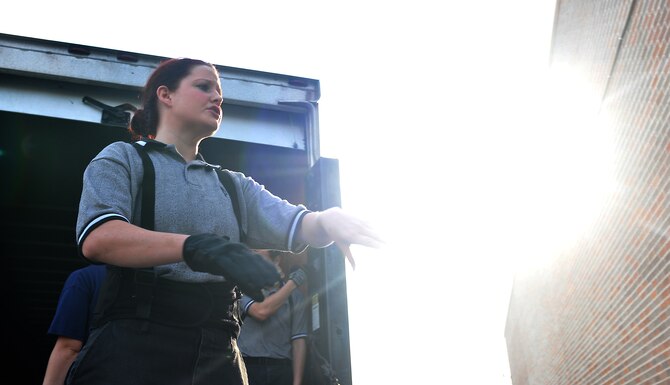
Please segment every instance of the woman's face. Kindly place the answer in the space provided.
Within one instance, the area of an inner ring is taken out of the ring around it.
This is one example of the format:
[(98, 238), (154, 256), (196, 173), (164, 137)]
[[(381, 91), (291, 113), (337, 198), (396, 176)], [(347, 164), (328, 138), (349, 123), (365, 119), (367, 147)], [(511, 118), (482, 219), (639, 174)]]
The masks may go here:
[(192, 68), (191, 73), (181, 80), (177, 89), (170, 93), (171, 107), (168, 111), (170, 121), (178, 127), (194, 130), (197, 136), (210, 136), (217, 130), (223, 116), (222, 105), (222, 93), (220, 80), (214, 69), (206, 65), (201, 65)]

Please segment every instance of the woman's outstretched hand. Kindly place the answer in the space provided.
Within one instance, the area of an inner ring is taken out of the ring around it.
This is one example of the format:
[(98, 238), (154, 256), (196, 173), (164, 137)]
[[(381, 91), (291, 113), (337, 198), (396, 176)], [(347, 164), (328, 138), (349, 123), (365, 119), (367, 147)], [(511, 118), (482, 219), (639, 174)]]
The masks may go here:
[(338, 207), (334, 207), (317, 213), (316, 222), (323, 234), (330, 242), (335, 243), (351, 264), (355, 269), (355, 262), (350, 247), (352, 244), (356, 244), (374, 248), (380, 248), (384, 243), (382, 239), (367, 222), (353, 215)]

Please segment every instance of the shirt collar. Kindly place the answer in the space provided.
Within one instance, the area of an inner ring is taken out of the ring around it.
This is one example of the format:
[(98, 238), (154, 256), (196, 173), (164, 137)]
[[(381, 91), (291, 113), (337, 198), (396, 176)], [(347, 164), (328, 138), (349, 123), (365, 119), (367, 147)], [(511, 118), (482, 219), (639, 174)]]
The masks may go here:
[[(165, 149), (169, 148), (176, 152), (176, 147), (173, 145), (169, 145), (165, 143), (156, 140), (143, 137), (136, 142), (143, 146), (150, 149)], [(204, 157), (200, 153), (196, 153), (196, 160), (203, 162), (206, 166), (214, 168), (220, 169), (223, 168), (219, 165), (211, 164), (204, 160)]]

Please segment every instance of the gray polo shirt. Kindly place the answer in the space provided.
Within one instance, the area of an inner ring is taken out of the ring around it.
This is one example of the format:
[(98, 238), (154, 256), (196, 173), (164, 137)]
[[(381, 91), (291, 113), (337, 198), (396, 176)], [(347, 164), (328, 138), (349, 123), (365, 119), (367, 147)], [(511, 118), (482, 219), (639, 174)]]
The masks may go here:
[[(174, 145), (168, 145), (155, 141), (146, 141), (146, 147), (155, 169), (155, 231), (184, 234), (214, 233), (228, 236), (233, 241), (239, 241), (239, 230), (230, 198), (221, 183), (215, 170), (218, 166), (206, 163), (199, 154), (195, 161), (186, 162), (177, 151)], [(90, 162), (85, 171), (76, 229), (77, 244), (80, 249), (88, 234), (99, 225), (109, 220), (120, 220), (139, 225), (141, 218), (141, 201), (143, 166), (140, 156), (130, 143), (116, 142), (107, 146)], [(294, 236), (301, 217), (307, 212), (304, 206), (292, 204), (274, 195), (252, 179), (239, 172), (231, 172), (240, 202), (241, 224), (247, 236), (246, 243), (250, 248), (299, 251), (306, 246), (296, 244)], [(193, 271), (182, 262), (156, 267), (157, 273), (163, 277), (183, 281), (203, 282), (222, 281), (222, 277)]]
[(291, 293), (291, 306), (288, 301), (281, 306), (276, 313), (269, 317), (264, 321), (258, 321), (248, 314), (249, 308), (255, 301), (249, 297), (243, 294), (240, 304), (244, 321), (238, 339), (238, 346), (243, 356), (256, 357), (265, 357), (283, 359), (292, 359), (292, 341), (299, 338), (307, 338), (307, 323), (304, 297), (301, 291), (297, 289)]

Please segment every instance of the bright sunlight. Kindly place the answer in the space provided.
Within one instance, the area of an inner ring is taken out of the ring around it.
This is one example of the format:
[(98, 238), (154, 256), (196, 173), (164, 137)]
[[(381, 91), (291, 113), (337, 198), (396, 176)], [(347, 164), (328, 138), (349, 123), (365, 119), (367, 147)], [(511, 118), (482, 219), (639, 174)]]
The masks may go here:
[[(84, 5), (68, 7), (82, 12), (75, 21), (56, 16), (63, 3), (45, 3), (37, 15), (27, 2), (23, 13), (31, 19), (7, 18), (3, 32), (122, 49), (156, 55), (199, 57), (217, 64), (315, 78), (321, 82), (319, 116), (322, 156), (339, 158), (343, 207), (369, 220), (388, 242), (379, 251), (355, 247), (356, 271), (348, 267), (347, 280), (353, 384), (439, 384), (511, 385), (503, 334), (514, 269), (518, 263), (530, 264), (533, 246), (546, 241), (558, 245), (571, 241), (598, 215), (599, 203), (612, 187), (606, 177), (612, 143), (598, 130), (597, 97), (574, 73), (556, 84), (566, 86), (566, 93), (540, 94), (539, 73), (547, 63), (555, 2), (534, 0), (434, 3), (329, 2), (318, 6), (313, 2), (208, 2), (176, 8), (158, 7), (124, 0), (101, 15)], [(559, 117), (542, 114), (543, 103), (566, 103), (566, 113)], [(132, 28), (118, 28), (124, 20), (150, 20), (132, 23)], [(571, 135), (551, 135), (558, 130), (570, 130)]]
[[(535, 118), (538, 125), (528, 131), (527, 136), (535, 138), (536, 146), (526, 177), (527, 187), (536, 193), (527, 206), (533, 225), (528, 229), (534, 233), (527, 255), (520, 259), (518, 269), (527, 270), (542, 267), (550, 258), (573, 244), (579, 239), (586, 236), (615, 189), (613, 172), (615, 163), (613, 139), (607, 129), (607, 115), (599, 110), (603, 91), (595, 89), (588, 80), (568, 66), (554, 66), (534, 106), (540, 113)], [(560, 114), (546, 112), (545, 106)], [(535, 254), (534, 250), (546, 250)]]

